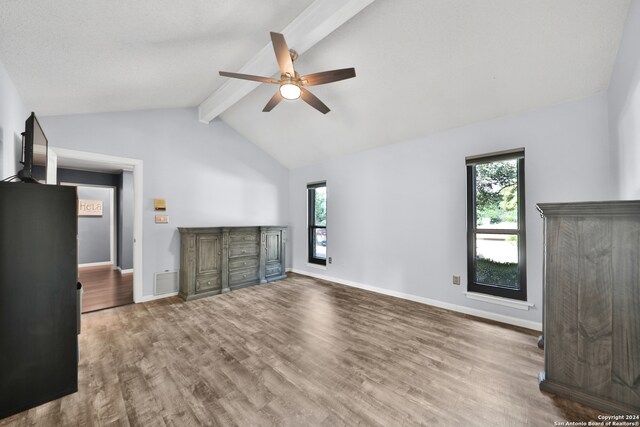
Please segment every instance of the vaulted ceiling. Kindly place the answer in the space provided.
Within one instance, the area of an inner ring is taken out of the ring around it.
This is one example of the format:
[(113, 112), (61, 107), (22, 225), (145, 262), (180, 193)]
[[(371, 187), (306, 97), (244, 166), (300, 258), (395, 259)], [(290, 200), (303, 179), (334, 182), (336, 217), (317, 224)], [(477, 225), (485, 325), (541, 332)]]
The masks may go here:
[(283, 28), (305, 9), (313, 0), (137, 0), (133, 1), (115, 0), (76, 1), (72, 0), (1, 0), (0, 5), (0, 59), (29, 107), (41, 115), (55, 115), (177, 107), (197, 106), (223, 82), (217, 70), (238, 68), (251, 56), (267, 43), (269, 31)]
[[(300, 56), (295, 67), (302, 74), (354, 66), (358, 77), (311, 89), (333, 110), (324, 116), (301, 101), (283, 102), (268, 114), (261, 111), (278, 86), (262, 84), (219, 116), (242, 135), (290, 168), (488, 119), (576, 99), (607, 90), (630, 0), (376, 0)], [(68, 114), (173, 107), (198, 106), (226, 81), (216, 71), (238, 71), (269, 42), (269, 31), (281, 31), (311, 4), (311, 0), (168, 1), (146, 0), (127, 2), (102, 0), (89, 2), (4, 0), (0, 5), (0, 58), (29, 107), (41, 115)]]

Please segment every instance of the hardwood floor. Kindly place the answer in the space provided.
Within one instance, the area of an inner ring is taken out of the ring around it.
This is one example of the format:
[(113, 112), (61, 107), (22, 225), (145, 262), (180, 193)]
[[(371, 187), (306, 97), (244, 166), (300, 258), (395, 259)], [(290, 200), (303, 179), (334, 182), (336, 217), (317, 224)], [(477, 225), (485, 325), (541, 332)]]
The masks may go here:
[(556, 420), (584, 421), (597, 420), (598, 411), (538, 391), (537, 376), (543, 365), (542, 351), (536, 347), (536, 332), (507, 327), (424, 305), (292, 274), (287, 280), (184, 303), (176, 297), (85, 314), (80, 339), (79, 392), (1, 421), (0, 425), (229, 425), (248, 426), (277, 425), (310, 426), (370, 425), (375, 426), (424, 425), (465, 426), (553, 426)]
[(123, 273), (114, 269), (112, 265), (107, 266), (79, 267), (79, 281), (83, 284), (82, 312), (84, 313), (133, 303), (133, 273)]

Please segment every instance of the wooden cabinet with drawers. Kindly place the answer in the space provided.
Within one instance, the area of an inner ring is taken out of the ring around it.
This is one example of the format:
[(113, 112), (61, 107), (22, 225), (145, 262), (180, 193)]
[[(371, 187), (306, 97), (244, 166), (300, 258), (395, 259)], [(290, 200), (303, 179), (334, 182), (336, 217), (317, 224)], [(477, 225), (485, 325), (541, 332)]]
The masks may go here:
[(540, 376), (540, 389), (566, 397), (612, 414), (639, 414), (640, 408), (640, 201), (550, 203), (537, 205), (544, 218), (544, 259), (543, 320), (545, 367)]
[(259, 283), (259, 270), (260, 238), (258, 226), (250, 228), (235, 228), (229, 229), (228, 268), (228, 288), (233, 290)]
[(181, 238), (180, 296), (187, 300), (218, 294), (257, 284), (285, 278), (286, 227), (278, 226), (256, 226), (254, 227), (218, 227), (178, 228)]

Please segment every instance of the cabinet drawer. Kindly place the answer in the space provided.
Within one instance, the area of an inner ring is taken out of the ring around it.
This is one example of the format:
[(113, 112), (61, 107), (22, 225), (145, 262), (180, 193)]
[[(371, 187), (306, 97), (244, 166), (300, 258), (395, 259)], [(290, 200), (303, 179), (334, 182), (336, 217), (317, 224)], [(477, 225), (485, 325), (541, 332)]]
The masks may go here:
[(259, 252), (259, 247), (256, 243), (251, 245), (237, 245), (229, 247), (229, 258), (238, 257), (257, 256)]
[(266, 265), (265, 275), (268, 277), (273, 276), (280, 275), (282, 272), (282, 267), (280, 263), (272, 263)]
[(220, 276), (216, 275), (202, 275), (196, 277), (196, 281), (195, 292), (198, 293), (207, 292), (218, 289), (221, 289), (221, 281)]
[(244, 269), (253, 269), (258, 268), (259, 264), (259, 257), (240, 257), (229, 260), (229, 270)]
[(236, 270), (229, 273), (229, 284), (232, 285), (245, 282), (257, 280), (259, 275), (259, 272), (257, 268), (248, 269)]
[(258, 233), (239, 233), (235, 234), (230, 234), (229, 237), (230, 243), (232, 246), (246, 244), (257, 244), (259, 240), (259, 236)]

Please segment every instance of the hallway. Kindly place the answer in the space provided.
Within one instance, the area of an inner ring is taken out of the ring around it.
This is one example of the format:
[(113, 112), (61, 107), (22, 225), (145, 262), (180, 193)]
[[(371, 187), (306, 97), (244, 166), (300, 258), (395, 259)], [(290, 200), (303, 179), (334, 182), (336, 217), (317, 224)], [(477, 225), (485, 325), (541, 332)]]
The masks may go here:
[(105, 265), (107, 266), (79, 267), (79, 280), (83, 286), (82, 311), (84, 313), (133, 303), (133, 273), (122, 273), (118, 270), (114, 269), (112, 265)]

